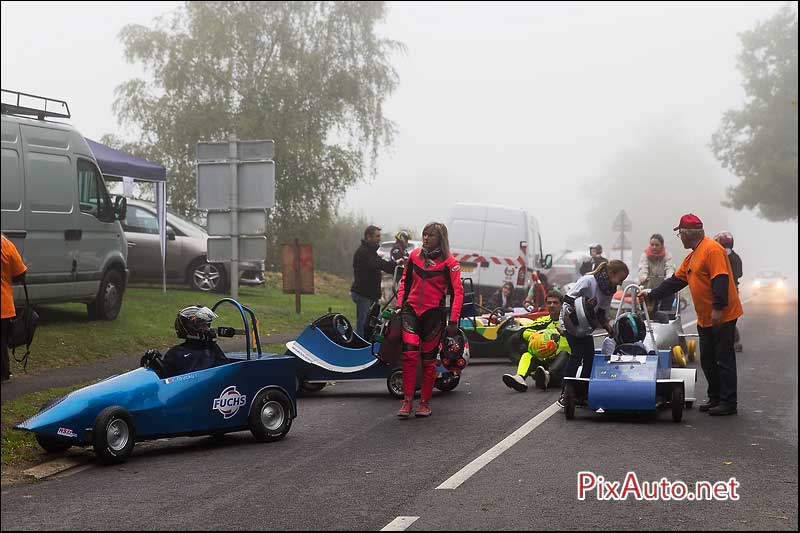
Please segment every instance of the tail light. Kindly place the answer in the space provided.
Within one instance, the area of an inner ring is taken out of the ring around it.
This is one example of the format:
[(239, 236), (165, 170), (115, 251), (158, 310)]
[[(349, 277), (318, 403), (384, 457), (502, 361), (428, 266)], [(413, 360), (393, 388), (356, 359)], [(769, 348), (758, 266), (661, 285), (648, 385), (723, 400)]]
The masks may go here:
[(525, 282), (526, 274), (526, 267), (522, 265), (519, 269), (517, 280), (516, 284), (519, 286), (524, 286)]

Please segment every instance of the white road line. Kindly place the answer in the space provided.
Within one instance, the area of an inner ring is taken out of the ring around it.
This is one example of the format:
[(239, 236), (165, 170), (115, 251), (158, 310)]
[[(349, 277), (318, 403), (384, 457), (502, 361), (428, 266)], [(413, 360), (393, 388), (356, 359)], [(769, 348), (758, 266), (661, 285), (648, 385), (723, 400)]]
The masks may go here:
[(414, 523), (420, 517), (412, 516), (399, 516), (392, 521), (379, 531), (404, 531)]
[(506, 451), (553, 415), (561, 410), (558, 404), (554, 403), (526, 423), (493, 447), (467, 465), (436, 488), (437, 489), (456, 489), (464, 482), (493, 460)]
[[(743, 305), (747, 303), (748, 303), (756, 298), (755, 296), (751, 296), (751, 297), (741, 301), (742, 306)], [(697, 319), (696, 319), (692, 321), (687, 323), (682, 327), (690, 327), (696, 324), (697, 323)]]

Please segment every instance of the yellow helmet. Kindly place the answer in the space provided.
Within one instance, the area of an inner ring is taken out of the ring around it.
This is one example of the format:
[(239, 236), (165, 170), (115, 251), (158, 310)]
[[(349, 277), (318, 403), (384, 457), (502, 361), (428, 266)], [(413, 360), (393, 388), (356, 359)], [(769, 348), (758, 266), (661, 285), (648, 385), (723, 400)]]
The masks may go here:
[[(548, 329), (539, 331), (531, 330), (527, 338), (528, 342), (528, 351), (540, 360), (544, 360), (549, 358), (556, 354), (560, 338), (560, 334), (554, 329)], [(523, 338), (525, 338), (527, 332), (523, 332)]]
[(405, 230), (401, 230), (396, 233), (395, 238), (397, 241), (401, 241), (407, 246), (409, 242), (411, 239), (411, 235), (409, 231)]

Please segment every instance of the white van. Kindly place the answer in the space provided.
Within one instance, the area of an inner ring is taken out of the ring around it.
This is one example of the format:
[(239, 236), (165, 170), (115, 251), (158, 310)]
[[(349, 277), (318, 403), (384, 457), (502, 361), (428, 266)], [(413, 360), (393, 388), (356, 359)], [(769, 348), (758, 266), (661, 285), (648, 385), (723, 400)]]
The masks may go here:
[[(120, 310), (127, 279), (127, 243), (119, 221), (125, 217), (126, 201), (120, 197), (112, 204), (96, 160), (83, 136), (70, 125), (44, 120), (51, 117), (70, 118), (66, 102), (3, 90), (2, 113), (2, 193), (0, 197), (0, 229), (16, 246), (28, 268), (26, 279), (31, 301), (35, 303), (62, 302), (86, 302), (90, 318), (115, 319)], [(43, 109), (20, 105), (20, 97), (44, 102)], [(15, 302), (23, 302), (25, 297), (21, 286), (14, 286)], [(65, 111), (52, 112), (54, 106)]]
[(461, 265), (462, 277), (471, 277), (478, 293), (485, 299), (501, 287), (504, 282), (509, 281), (515, 284), (514, 299), (521, 302), (526, 288), (530, 284), (532, 270), (549, 268), (552, 263), (552, 255), (543, 255), (538, 221), (524, 209), (486, 204), (456, 203), (450, 210), (447, 223), (451, 252)]

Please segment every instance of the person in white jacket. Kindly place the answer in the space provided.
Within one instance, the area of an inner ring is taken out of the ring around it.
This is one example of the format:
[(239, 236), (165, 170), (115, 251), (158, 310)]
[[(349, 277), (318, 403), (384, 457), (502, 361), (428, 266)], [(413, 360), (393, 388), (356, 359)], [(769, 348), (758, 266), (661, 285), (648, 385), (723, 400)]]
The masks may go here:
[[(656, 287), (666, 279), (671, 277), (675, 273), (676, 268), (671, 255), (665, 248), (663, 236), (659, 234), (653, 234), (650, 238), (649, 245), (643, 252), (639, 261), (639, 282), (644, 288), (651, 289)], [(675, 296), (673, 294), (661, 300), (656, 307), (657, 310), (669, 312), (673, 304)]]

